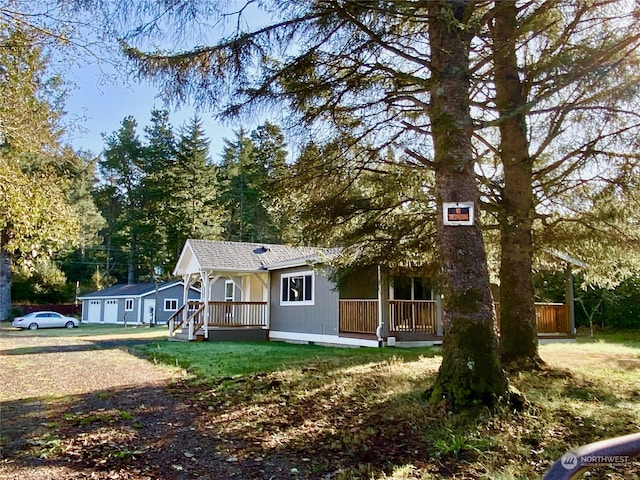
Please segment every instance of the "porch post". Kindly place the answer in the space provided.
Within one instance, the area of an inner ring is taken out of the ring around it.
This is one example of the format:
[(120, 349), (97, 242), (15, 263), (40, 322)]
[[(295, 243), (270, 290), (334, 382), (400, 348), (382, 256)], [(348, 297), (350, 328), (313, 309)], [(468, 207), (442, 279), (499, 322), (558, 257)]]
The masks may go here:
[(570, 264), (567, 264), (565, 271), (565, 297), (566, 309), (568, 317), (570, 332), (566, 332), (574, 335), (576, 334), (575, 317), (574, 298), (573, 277)]
[(376, 330), (376, 334), (380, 343), (386, 338), (388, 338), (389, 332), (388, 316), (389, 310), (389, 292), (388, 279), (386, 274), (383, 270), (381, 265), (377, 265), (377, 282), (378, 290), (377, 294), (378, 298), (378, 326)]
[(184, 274), (183, 277), (183, 302), (182, 321), (184, 322), (188, 317), (188, 309), (189, 295), (189, 291), (193, 283), (192, 276), (191, 274)]
[(204, 295), (204, 312), (203, 310), (204, 322), (203, 326), (204, 332), (204, 338), (208, 339), (209, 312), (210, 285), (209, 276), (209, 271), (201, 272), (201, 300)]
[(266, 281), (263, 281), (263, 301), (267, 303), (264, 307), (264, 323), (268, 331), (270, 328), (270, 302), (271, 280), (271, 274), (267, 272), (266, 277)]

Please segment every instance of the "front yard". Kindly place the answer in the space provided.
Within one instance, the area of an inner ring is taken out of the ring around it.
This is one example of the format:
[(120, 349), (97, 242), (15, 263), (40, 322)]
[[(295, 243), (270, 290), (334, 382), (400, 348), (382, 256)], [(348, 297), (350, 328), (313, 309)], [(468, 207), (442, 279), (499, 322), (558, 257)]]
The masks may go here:
[[(578, 343), (542, 345), (539, 350), (548, 367), (539, 372), (513, 375), (510, 381), (525, 394), (530, 403), (522, 411), (478, 412), (475, 416), (454, 414), (439, 406), (426, 406), (422, 394), (433, 379), (440, 362), (439, 349), (377, 349), (333, 348), (275, 343), (182, 343), (166, 341), (163, 328), (130, 329), (82, 325), (78, 330), (46, 330), (61, 346), (67, 334), (76, 337), (70, 340), (104, 347), (115, 335), (127, 349), (155, 363), (185, 370), (186, 376), (175, 377), (167, 390), (153, 389), (149, 399), (139, 398), (132, 404), (127, 389), (105, 390), (98, 387), (93, 394), (51, 398), (44, 391), (39, 401), (51, 407), (44, 423), (56, 426), (27, 440), (28, 447), (14, 453), (19, 456), (39, 454), (34, 445), (55, 443), (40, 463), (24, 461), (29, 467), (78, 461), (78, 468), (93, 469), (98, 478), (156, 479), (190, 479), (215, 478), (215, 472), (236, 478), (349, 479), (519, 479), (540, 478), (552, 462), (574, 447), (607, 438), (640, 431), (640, 332), (579, 337)], [(629, 462), (594, 468), (592, 478), (628, 479), (640, 477), (640, 464)], [(3, 332), (14, 346), (33, 335), (46, 334), (42, 332)], [(153, 405), (166, 397), (162, 405), (175, 404), (172, 411), (162, 410), (164, 420), (159, 423)], [(166, 438), (161, 449), (145, 438)], [(113, 407), (122, 394), (127, 409)], [(92, 455), (77, 446), (80, 437)], [(152, 335), (144, 343), (139, 335)], [(138, 339), (127, 345), (125, 338)]]

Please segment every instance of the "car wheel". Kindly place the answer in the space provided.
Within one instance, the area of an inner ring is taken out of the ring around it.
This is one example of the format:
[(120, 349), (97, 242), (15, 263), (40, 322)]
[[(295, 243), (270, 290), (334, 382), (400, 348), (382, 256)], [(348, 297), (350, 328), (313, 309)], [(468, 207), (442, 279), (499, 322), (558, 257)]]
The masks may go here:
[(30, 329), (28, 330), (37, 330), (38, 328), (38, 324), (36, 323), (31, 323), (28, 328)]
[(71, 329), (74, 328), (75, 325), (74, 324), (72, 321), (68, 321), (65, 325), (65, 328)]

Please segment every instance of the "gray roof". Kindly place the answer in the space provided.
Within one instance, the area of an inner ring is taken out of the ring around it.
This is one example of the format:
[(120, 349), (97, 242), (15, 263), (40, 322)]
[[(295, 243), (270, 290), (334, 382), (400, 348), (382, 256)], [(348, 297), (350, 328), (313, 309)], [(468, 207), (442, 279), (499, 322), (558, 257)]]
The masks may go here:
[(190, 239), (188, 242), (201, 268), (205, 270), (238, 271), (248, 272), (253, 271), (263, 271), (268, 270), (270, 266), (283, 266), (293, 263), (303, 264), (309, 261), (314, 262), (324, 255), (332, 255), (330, 250), (313, 247), (300, 247), (278, 244), (254, 243), (223, 241), (197, 240)]
[[(89, 293), (78, 297), (80, 299), (115, 297), (138, 297), (155, 292), (155, 283), (121, 284), (114, 285), (105, 289)], [(176, 281), (172, 281), (168, 282), (158, 282), (158, 291), (177, 285), (182, 285), (182, 282)]]

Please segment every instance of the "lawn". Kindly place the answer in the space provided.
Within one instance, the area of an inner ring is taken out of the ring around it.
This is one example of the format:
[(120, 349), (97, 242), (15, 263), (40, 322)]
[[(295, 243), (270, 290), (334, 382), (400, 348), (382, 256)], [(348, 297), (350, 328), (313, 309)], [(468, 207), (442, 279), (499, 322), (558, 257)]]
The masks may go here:
[(57, 337), (76, 337), (81, 339), (90, 340), (128, 339), (132, 340), (141, 339), (165, 339), (167, 336), (167, 327), (159, 325), (155, 327), (129, 326), (118, 325), (81, 323), (79, 327), (71, 329), (59, 328), (54, 328), (40, 329), (33, 331), (16, 329), (11, 326), (11, 322), (0, 322), (0, 328), (2, 331), (2, 335), (9, 336), (17, 335), (24, 336)]
[[(153, 361), (181, 365), (193, 374), (188, 394), (206, 412), (202, 427), (229, 441), (248, 445), (243, 455), (251, 456), (277, 452), (305, 459), (316, 472), (338, 472), (338, 479), (429, 479), (436, 478), (501, 479), (540, 478), (552, 462), (574, 447), (607, 438), (640, 431), (640, 333), (630, 332), (579, 338), (578, 343), (541, 345), (540, 352), (547, 365), (542, 371), (512, 375), (510, 382), (524, 393), (530, 403), (521, 411), (478, 412), (466, 416), (449, 412), (445, 406), (428, 406), (421, 395), (433, 380), (440, 362), (439, 349), (353, 349), (267, 343), (205, 343), (150, 342), (143, 348)], [(636, 463), (595, 467), (592, 478), (626, 479), (640, 477), (640, 466)]]
[[(439, 348), (402, 349), (338, 348), (278, 343), (169, 342), (164, 327), (144, 328), (82, 324), (80, 328), (21, 331), (3, 327), (2, 336), (74, 336), (81, 340), (147, 340), (128, 344), (153, 362), (183, 367), (190, 375), (172, 385), (176, 404), (184, 405), (198, 417), (189, 428), (197, 435), (215, 440), (221, 456), (242, 464), (256, 464), (267, 458), (296, 459), (297, 465), (286, 478), (328, 478), (340, 480), (517, 479), (539, 479), (552, 463), (572, 448), (606, 438), (640, 432), (640, 332), (599, 333), (595, 336), (580, 332), (577, 343), (540, 345), (540, 353), (547, 366), (539, 372), (512, 374), (509, 381), (529, 399), (523, 410), (478, 411), (468, 415), (450, 412), (445, 405), (427, 405), (422, 394), (434, 380), (441, 360)], [(591, 478), (625, 479), (640, 478), (640, 463), (598, 466), (591, 473)]]

